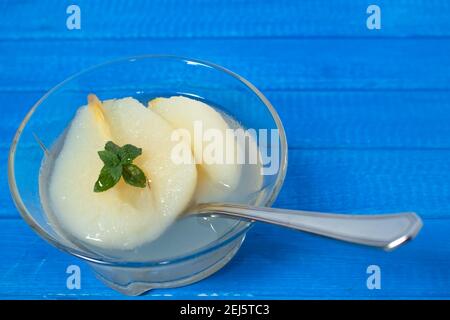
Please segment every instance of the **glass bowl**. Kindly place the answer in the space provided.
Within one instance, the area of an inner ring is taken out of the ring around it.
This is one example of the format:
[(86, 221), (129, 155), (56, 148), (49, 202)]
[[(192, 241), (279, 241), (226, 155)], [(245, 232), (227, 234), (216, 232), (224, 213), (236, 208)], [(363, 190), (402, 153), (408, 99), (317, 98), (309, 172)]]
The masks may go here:
[[(53, 227), (42, 205), (39, 184), (41, 165), (46, 156), (44, 146), (51, 148), (56, 143), (70, 123), (79, 107), (85, 104), (87, 94), (96, 93), (102, 100), (130, 96), (145, 101), (152, 97), (179, 94), (188, 95), (203, 99), (239, 121), (244, 128), (263, 129), (278, 129), (280, 143), (270, 148), (276, 148), (279, 156), (279, 168), (275, 174), (263, 176), (263, 186), (251, 204), (261, 206), (270, 206), (276, 198), (284, 180), (287, 163), (287, 144), (282, 124), (275, 110), (259, 90), (242, 77), (218, 65), (193, 59), (171, 56), (156, 56), (152, 55), (127, 58), (105, 63), (85, 70), (72, 76), (56, 86), (47, 93), (32, 107), (18, 129), (10, 149), (8, 170), (10, 189), (15, 203), (22, 217), (41, 237), (58, 248), (87, 262), (93, 269), (97, 277), (113, 289), (128, 295), (137, 295), (153, 288), (177, 287), (198, 281), (210, 275), (221, 268), (236, 254), (253, 222), (236, 220), (216, 238), (196, 248), (169, 257), (143, 256), (138, 260), (129, 260), (96, 253), (69, 240)], [(225, 219), (218, 217), (212, 219)]]

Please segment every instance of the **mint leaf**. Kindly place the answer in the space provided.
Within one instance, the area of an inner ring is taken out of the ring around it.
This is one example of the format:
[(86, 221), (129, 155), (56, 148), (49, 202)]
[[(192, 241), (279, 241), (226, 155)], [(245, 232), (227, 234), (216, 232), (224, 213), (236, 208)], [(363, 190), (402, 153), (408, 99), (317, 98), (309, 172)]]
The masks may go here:
[(117, 155), (119, 156), (120, 150), (122, 149), (118, 145), (111, 141), (108, 141), (105, 145), (105, 150), (112, 152)]
[(114, 167), (120, 164), (120, 158), (114, 153), (110, 151), (106, 150), (101, 150), (103, 151), (98, 151), (98, 154), (100, 158), (106, 166), (110, 167)]
[(124, 164), (123, 167), (122, 175), (126, 183), (127, 183), (133, 186), (142, 188), (146, 187), (147, 181), (147, 180), (144, 173), (140, 168), (133, 164)]
[(136, 158), (140, 155), (142, 154), (142, 149), (130, 144), (127, 144), (122, 147), (120, 153), (119, 151), (119, 155), (123, 164), (129, 164)]
[(110, 167), (105, 165), (101, 170), (99, 177), (94, 186), (94, 192), (102, 192), (107, 190), (111, 188), (118, 183), (122, 174), (122, 166), (120, 165), (114, 167)]

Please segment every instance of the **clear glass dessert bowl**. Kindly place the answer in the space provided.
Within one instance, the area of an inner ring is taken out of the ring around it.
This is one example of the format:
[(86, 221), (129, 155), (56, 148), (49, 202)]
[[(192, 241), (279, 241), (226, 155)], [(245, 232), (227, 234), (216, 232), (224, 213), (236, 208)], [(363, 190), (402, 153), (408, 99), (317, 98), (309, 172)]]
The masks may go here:
[(275, 173), (263, 176), (262, 186), (247, 204), (258, 206), (271, 206), (279, 192), (285, 177), (287, 162), (287, 144), (282, 124), (275, 110), (263, 94), (244, 78), (218, 65), (193, 59), (171, 56), (156, 56), (152, 55), (121, 59), (96, 66), (75, 74), (50, 90), (32, 107), (18, 129), (10, 148), (8, 171), (11, 194), (21, 216), (39, 236), (58, 248), (87, 262), (93, 269), (99, 279), (112, 288), (127, 295), (137, 295), (154, 288), (178, 287), (198, 281), (212, 274), (229, 262), (239, 249), (251, 225), (251, 221), (218, 217), (189, 217), (181, 219), (197, 219), (192, 223), (204, 224), (208, 228), (218, 226), (213, 237), (192, 240), (183, 238), (183, 232), (167, 230), (180, 237), (168, 250), (158, 250), (158, 243), (149, 249), (118, 254), (97, 251), (71, 239), (56, 227), (46, 212), (41, 188), (42, 164), (50, 155), (46, 151), (54, 147), (69, 125), (79, 107), (86, 103), (86, 96), (93, 92), (103, 99), (117, 98), (131, 96), (143, 102), (158, 96), (183, 95), (199, 98), (238, 121), (244, 128), (278, 130), (279, 140), (276, 146), (264, 146), (277, 149), (279, 168)]

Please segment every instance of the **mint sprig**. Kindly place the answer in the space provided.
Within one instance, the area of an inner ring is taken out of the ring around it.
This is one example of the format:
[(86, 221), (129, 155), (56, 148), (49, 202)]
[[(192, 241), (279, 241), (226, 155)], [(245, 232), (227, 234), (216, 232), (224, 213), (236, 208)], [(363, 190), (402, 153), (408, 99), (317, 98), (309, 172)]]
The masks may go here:
[(103, 192), (115, 186), (123, 176), (124, 181), (129, 184), (136, 187), (145, 188), (147, 184), (147, 179), (143, 171), (139, 167), (132, 163), (134, 159), (135, 159), (142, 154), (142, 149), (130, 144), (127, 144), (121, 147), (109, 140), (105, 145), (104, 150), (98, 151), (98, 154), (104, 165), (94, 186), (94, 192)]

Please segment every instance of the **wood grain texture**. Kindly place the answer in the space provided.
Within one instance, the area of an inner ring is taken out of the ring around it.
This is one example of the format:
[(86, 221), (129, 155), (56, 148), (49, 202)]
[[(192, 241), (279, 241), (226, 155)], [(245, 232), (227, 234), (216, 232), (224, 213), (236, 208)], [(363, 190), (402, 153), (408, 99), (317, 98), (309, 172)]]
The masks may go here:
[[(125, 298), (101, 284), (84, 263), (53, 248), (42, 240), (20, 219), (9, 195), (7, 177), (7, 152), (15, 130), (30, 107), (49, 89), (70, 75), (92, 65), (120, 57), (145, 54), (174, 54), (213, 61), (243, 75), (264, 92), (279, 112), (286, 130), (290, 149), (288, 173), (276, 206), (326, 211), (364, 213), (413, 210), (425, 217), (425, 227), (417, 239), (397, 251), (390, 253), (340, 243), (259, 223), (251, 230), (241, 250), (228, 266), (208, 279), (184, 288), (154, 291), (137, 299), (312, 298), (450, 298), (450, 246), (447, 241), (450, 225), (450, 51), (450, 2), (443, 0), (376, 0), (382, 10), (382, 30), (369, 32), (366, 26), (368, 0), (245, 1), (238, 0), (134, 1), (75, 1), (82, 9), (82, 30), (68, 31), (65, 26), (67, 1), (0, 1), (0, 211), (0, 298), (99, 299)], [(82, 288), (79, 292), (66, 289), (66, 267), (78, 263), (82, 269)], [(370, 291), (366, 287), (366, 269), (372, 263), (382, 268), (382, 289)]]
[(285, 39), (203, 39), (197, 40), (182, 39), (178, 40), (110, 40), (100, 41), (94, 40), (78, 41), (62, 40), (0, 41), (0, 91), (46, 91), (69, 76), (87, 67), (117, 58), (145, 54), (171, 54), (208, 60), (220, 64), (245, 77), (262, 90), (340, 91), (345, 90), (379, 91), (418, 90), (423, 91), (450, 90), (450, 66), (447, 62), (450, 49), (450, 40), (424, 39)]
[(288, 0), (272, 0), (268, 1), (250, 0), (214, 0), (114, 1), (98, 0), (94, 1), (82, 0), (75, 1), (82, 11), (82, 29), (75, 32), (68, 32), (64, 25), (67, 17), (66, 8), (74, 2), (53, 0), (40, 0), (39, 2), (29, 1), (0, 1), (0, 10), (3, 14), (0, 24), (0, 38), (9, 39), (103, 39), (195, 38), (218, 37), (224, 38), (269, 37), (421, 37), (425, 36), (444, 37), (450, 36), (450, 6), (447, 0), (379, 0), (375, 2), (382, 8), (382, 29), (375, 33), (366, 28), (366, 8), (374, 2), (363, 0), (308, 0), (304, 1)]

